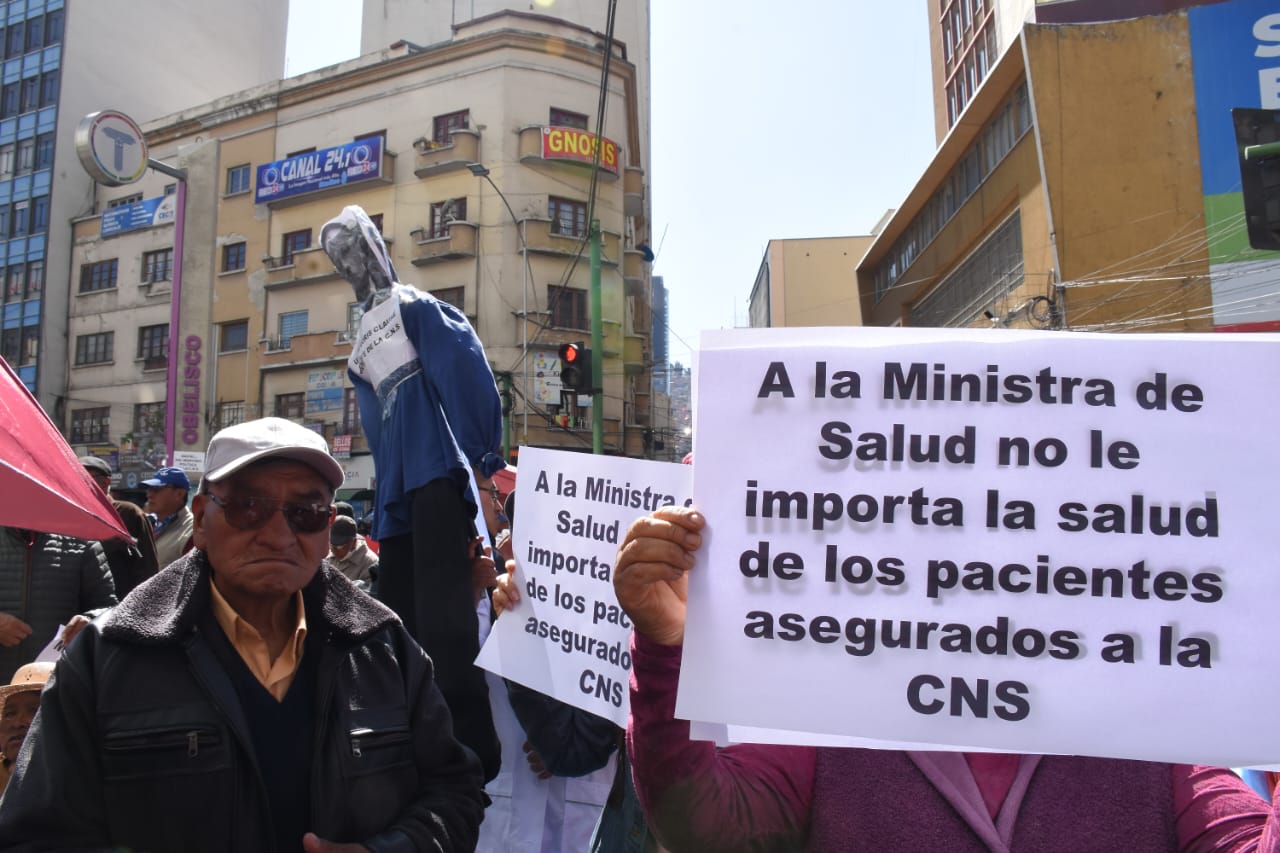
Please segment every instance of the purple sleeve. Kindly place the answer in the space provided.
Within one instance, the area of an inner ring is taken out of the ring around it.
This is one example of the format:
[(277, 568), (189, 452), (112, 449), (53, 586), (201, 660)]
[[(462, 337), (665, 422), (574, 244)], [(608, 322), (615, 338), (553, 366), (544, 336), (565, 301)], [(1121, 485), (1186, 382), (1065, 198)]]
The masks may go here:
[(725, 851), (795, 850), (801, 848), (807, 833), (815, 764), (814, 748), (755, 745), (740, 745), (718, 750), (712, 743), (689, 741), (689, 723), (673, 718), (682, 649), (660, 645), (632, 633), (631, 717), (627, 732), (627, 746), (633, 765), (634, 783), (650, 827), (665, 846), (674, 850)]
[(1270, 806), (1256, 794), (1234, 773), (1224, 768), (1173, 764), (1171, 768), (1178, 848), (1183, 853), (1280, 853), (1280, 799)]

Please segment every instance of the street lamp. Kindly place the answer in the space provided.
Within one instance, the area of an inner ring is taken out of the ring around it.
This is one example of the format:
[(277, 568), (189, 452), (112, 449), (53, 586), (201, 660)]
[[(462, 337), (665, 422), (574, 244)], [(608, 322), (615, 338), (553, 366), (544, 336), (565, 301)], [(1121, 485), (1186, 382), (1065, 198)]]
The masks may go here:
[(525, 396), (523, 419), (523, 435), (526, 443), (528, 439), (528, 396), (530, 392), (530, 384), (527, 329), (528, 325), (528, 249), (525, 232), (526, 222), (517, 217), (505, 195), (493, 180), (487, 167), (480, 163), (467, 163), (468, 170), (475, 176), (482, 178), (492, 187), (502, 201), (512, 220), (519, 228), (518, 234), (521, 246), (522, 262), (522, 311), (521, 315), (522, 359), (524, 370), (523, 392)]

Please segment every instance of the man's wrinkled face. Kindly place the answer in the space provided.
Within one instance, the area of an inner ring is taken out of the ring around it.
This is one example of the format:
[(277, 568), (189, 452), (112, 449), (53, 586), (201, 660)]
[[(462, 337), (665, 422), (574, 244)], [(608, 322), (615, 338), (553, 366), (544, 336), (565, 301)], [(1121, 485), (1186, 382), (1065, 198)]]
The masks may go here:
[(338, 559), (343, 559), (349, 555), (354, 549), (356, 544), (356, 540), (351, 541), (343, 544), (331, 544), (331, 555)]
[(157, 487), (147, 487), (147, 497), (144, 509), (155, 514), (158, 518), (163, 519), (179, 511), (186, 504), (187, 490), (176, 486), (159, 486)]
[(25, 690), (10, 695), (4, 700), (3, 710), (0, 714), (0, 751), (10, 760), (16, 759), (19, 750), (39, 706), (40, 690)]
[(92, 469), (86, 469), (94, 483), (105, 493), (110, 495), (111, 476)]
[[(329, 550), (328, 527), (333, 518), (332, 491), (322, 475), (306, 464), (289, 460), (271, 460), (251, 465), (221, 481), (207, 485), (208, 494), (197, 494), (193, 505), (195, 546), (206, 553), (219, 589), (231, 602), (238, 598), (273, 600), (292, 595), (309, 583)], [(312, 533), (292, 528), (284, 512), (304, 513), (310, 518), (322, 512), (323, 524)]]

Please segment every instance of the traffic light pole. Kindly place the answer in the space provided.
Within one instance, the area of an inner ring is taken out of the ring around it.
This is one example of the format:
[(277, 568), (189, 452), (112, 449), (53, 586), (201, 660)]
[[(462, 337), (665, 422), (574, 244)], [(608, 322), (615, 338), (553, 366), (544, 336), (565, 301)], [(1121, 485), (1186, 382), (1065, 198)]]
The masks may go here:
[(602, 370), (603, 360), (601, 286), (601, 233), (599, 220), (591, 220), (589, 233), (590, 247), (590, 298), (591, 324), (591, 382), (593, 398), (592, 403), (592, 454), (603, 454), (603, 416), (604, 400)]

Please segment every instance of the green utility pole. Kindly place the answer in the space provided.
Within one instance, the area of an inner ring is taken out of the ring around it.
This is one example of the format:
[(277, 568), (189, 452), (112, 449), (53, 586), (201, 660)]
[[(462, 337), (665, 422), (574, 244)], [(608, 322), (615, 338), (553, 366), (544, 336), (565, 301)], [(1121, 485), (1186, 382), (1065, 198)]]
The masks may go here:
[(589, 239), (590, 243), (590, 290), (592, 369), (592, 410), (593, 454), (603, 454), (603, 415), (604, 399), (602, 375), (602, 365), (604, 352), (602, 339), (601, 270), (601, 245), (602, 239), (599, 221), (594, 219), (590, 223)]
[(510, 464), (510, 456), (513, 402), (512, 389), (512, 374), (507, 371), (501, 371), (494, 374), (499, 386), (503, 424), (502, 459)]

